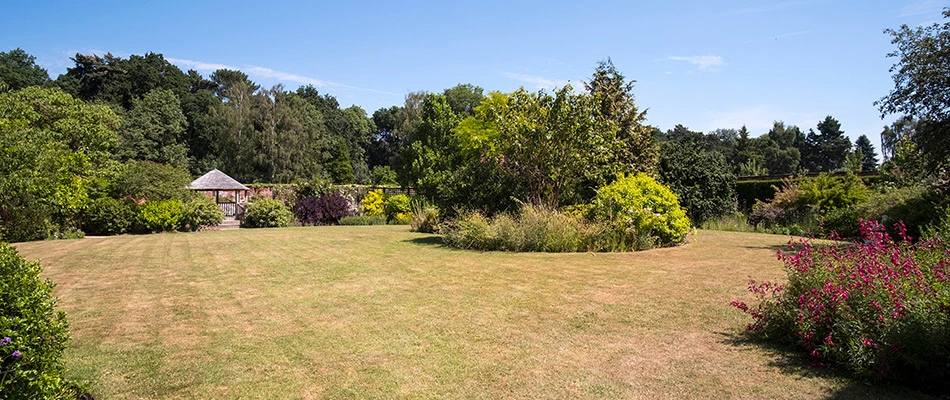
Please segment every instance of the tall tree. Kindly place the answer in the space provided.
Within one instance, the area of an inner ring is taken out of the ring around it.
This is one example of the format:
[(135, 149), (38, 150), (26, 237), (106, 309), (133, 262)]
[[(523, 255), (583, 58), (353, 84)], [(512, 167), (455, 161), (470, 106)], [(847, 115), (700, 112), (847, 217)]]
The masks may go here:
[(813, 172), (826, 172), (833, 171), (842, 167), (845, 159), (852, 146), (850, 139), (845, 136), (840, 124), (836, 119), (829, 115), (817, 124), (818, 134), (810, 129), (807, 139), (809, 152), (805, 157), (805, 164), (806, 168)]
[(873, 145), (866, 135), (862, 135), (855, 141), (855, 152), (860, 151), (863, 158), (862, 163), (862, 170), (867, 171), (873, 171), (877, 170), (878, 164), (877, 156)]
[(120, 160), (125, 161), (130, 159), (143, 160), (172, 165), (178, 168), (188, 169), (187, 148), (184, 142), (184, 135), (187, 125), (187, 120), (182, 112), (179, 99), (172, 91), (164, 89), (155, 89), (140, 99), (134, 99), (131, 108), (127, 114), (125, 123), (118, 132), (119, 144), (116, 155)]
[(0, 52), (0, 81), (6, 84), (8, 90), (17, 90), (31, 86), (47, 86), (52, 82), (46, 70), (36, 64), (35, 57), (25, 52), (24, 50), (18, 48), (7, 52)]
[(894, 89), (876, 103), (883, 117), (890, 113), (913, 117), (919, 121), (914, 135), (910, 137), (930, 170), (935, 171), (946, 168), (950, 163), (950, 61), (950, 20), (950, 8), (943, 11), (945, 22), (911, 28), (905, 24), (896, 30), (889, 29), (884, 31), (892, 36), (891, 43), (898, 47), (887, 56), (899, 59), (890, 69), (894, 83)]
[(775, 121), (771, 130), (766, 134), (754, 140), (754, 148), (757, 153), (762, 155), (763, 164), (770, 174), (777, 175), (793, 174), (800, 170), (801, 154), (800, 146), (804, 141), (804, 136), (799, 128), (793, 125), (787, 127), (783, 121)]
[(443, 93), (449, 106), (456, 115), (463, 119), (473, 115), (474, 113), (474, 108), (478, 106), (484, 97), (483, 88), (469, 84), (459, 84), (451, 88), (447, 89)]
[(614, 123), (617, 129), (617, 137), (624, 145), (618, 149), (617, 159), (626, 167), (626, 172), (651, 172), (655, 170), (657, 160), (656, 155), (656, 150), (650, 130), (644, 123), (646, 116), (646, 111), (640, 111), (635, 103), (633, 90), (636, 80), (627, 81), (624, 75), (620, 73), (609, 59), (599, 62), (589, 82), (584, 83), (586, 90), (597, 99), (601, 115)]
[(909, 141), (916, 131), (917, 121), (912, 117), (908, 116), (904, 116), (895, 121), (889, 126), (884, 126), (881, 134), (882, 154), (885, 162), (894, 157), (899, 143), (906, 137)]

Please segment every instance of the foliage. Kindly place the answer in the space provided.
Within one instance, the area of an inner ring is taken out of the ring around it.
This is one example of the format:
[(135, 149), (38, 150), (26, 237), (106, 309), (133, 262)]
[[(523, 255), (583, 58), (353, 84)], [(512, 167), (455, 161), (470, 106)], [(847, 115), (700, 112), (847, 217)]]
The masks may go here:
[(119, 123), (118, 117), (107, 107), (99, 105), (88, 105), (57, 89), (45, 89), (38, 87), (29, 87), (24, 89), (0, 94), (0, 148), (3, 152), (3, 161), (0, 165), (0, 237), (12, 242), (46, 238), (49, 229), (59, 226), (70, 227), (75, 225), (75, 219), (88, 201), (89, 179), (110, 163), (110, 151), (116, 141), (115, 129)]
[(284, 227), (292, 225), (294, 217), (293, 212), (287, 207), (283, 201), (274, 199), (256, 199), (249, 204), (247, 210), (245, 218), (243, 222), (243, 226), (254, 228)]
[(151, 161), (157, 163), (170, 165), (184, 170), (188, 168), (187, 148), (183, 137), (187, 128), (187, 120), (181, 109), (180, 101), (173, 91), (166, 89), (153, 89), (140, 98), (132, 99), (132, 105), (124, 119), (124, 123), (118, 131), (119, 145), (115, 153), (116, 157), (123, 161), (132, 159)]
[(182, 201), (177, 199), (163, 199), (159, 200), (149, 200), (139, 208), (138, 217), (138, 222), (145, 231), (150, 232), (157, 232), (176, 231), (181, 228), (184, 217), (184, 206)]
[(412, 232), (431, 233), (439, 233), (441, 226), (441, 220), (438, 208), (427, 204), (420, 200), (412, 201), (412, 209), (410, 221), (410, 227)]
[(404, 224), (409, 224), (412, 216), (412, 208), (410, 198), (404, 194), (398, 194), (388, 198), (384, 207), (384, 212), (387, 218), (387, 223)]
[(368, 216), (382, 215), (385, 214), (385, 206), (389, 197), (381, 190), (376, 189), (366, 194), (361, 201), (363, 213)]
[(94, 200), (84, 209), (81, 216), (82, 224), (82, 228), (87, 234), (94, 235), (114, 235), (128, 232), (136, 220), (136, 215), (135, 204), (129, 201), (124, 201), (109, 197), (102, 197)]
[(340, 225), (386, 225), (386, 219), (384, 215), (380, 214), (378, 215), (357, 215), (347, 216), (340, 219), (339, 222)]
[(0, 243), (0, 305), (0, 358), (0, 397), (10, 399), (19, 398), (67, 398), (73, 386), (65, 378), (66, 369), (62, 356), (69, 338), (68, 325), (65, 313), (56, 309), (56, 301), (53, 295), (53, 283), (40, 277), (42, 268), (38, 262), (29, 262), (17, 253), (16, 249), (5, 243)]
[(35, 57), (25, 52), (24, 50), (18, 48), (7, 52), (0, 52), (0, 83), (4, 83), (9, 90), (17, 90), (31, 86), (47, 86), (51, 81), (46, 70), (36, 64)]
[(183, 213), (181, 221), (181, 230), (186, 231), (195, 231), (203, 227), (210, 227), (219, 225), (225, 218), (224, 211), (210, 197), (201, 195), (184, 202), (183, 207)]
[(467, 212), (447, 224), (443, 230), (445, 242), (451, 246), (464, 249), (498, 251), (541, 252), (572, 252), (592, 250), (599, 232), (580, 220), (559, 212), (535, 205), (525, 204), (516, 215), (504, 213), (489, 218), (477, 211)]
[(941, 242), (910, 243), (898, 224), (899, 239), (893, 241), (878, 222), (868, 221), (861, 224), (863, 242), (852, 244), (836, 242), (825, 247), (816, 247), (808, 240), (801, 241), (797, 252), (779, 253), (788, 275), (788, 284), (749, 281), (749, 290), (759, 298), (759, 303), (751, 307), (736, 300), (732, 304), (754, 318), (747, 330), (754, 336), (790, 344), (807, 353), (818, 363), (844, 366), (863, 378), (895, 381), (942, 391), (950, 390), (950, 371), (946, 367), (950, 361), (950, 273), (947, 248)]
[[(909, 136), (916, 146), (929, 171), (936, 171), (948, 165), (950, 161), (950, 87), (950, 66), (946, 61), (950, 56), (950, 21), (926, 26), (910, 27), (904, 24), (897, 30), (888, 29), (884, 31), (892, 36), (891, 42), (898, 48), (887, 55), (898, 59), (890, 69), (894, 83), (894, 87), (889, 94), (876, 102), (883, 116), (891, 113), (912, 117), (920, 121), (915, 130), (914, 134)], [(950, 19), (950, 9), (944, 9), (943, 14), (945, 19)]]
[(300, 199), (294, 207), (294, 213), (300, 223), (307, 225), (331, 225), (339, 223), (340, 219), (348, 216), (352, 216), (356, 214), (357, 210), (352, 204), (346, 195), (337, 192), (328, 194), (318, 197), (308, 197)]
[[(899, 222), (903, 223), (908, 235), (914, 238), (922, 238), (922, 231), (925, 226), (936, 222), (940, 215), (940, 209), (948, 202), (945, 197), (927, 187), (919, 185), (897, 188), (893, 188), (881, 193), (873, 193), (865, 200), (848, 207), (839, 209), (825, 216), (824, 227), (826, 232), (834, 232), (843, 237), (857, 237), (859, 233), (859, 223), (860, 219), (877, 221), (886, 226)], [(891, 235), (898, 234), (894, 230)]]
[(320, 197), (329, 194), (333, 192), (332, 183), (331, 181), (323, 177), (318, 176), (312, 178), (308, 181), (298, 185), (296, 192), (297, 199), (301, 199), (309, 197)]
[(863, 171), (875, 171), (878, 167), (878, 161), (874, 146), (866, 135), (860, 135), (855, 143), (856, 152), (860, 151), (860, 153), (863, 157), (861, 166)]
[(591, 204), (590, 216), (594, 221), (608, 225), (613, 232), (618, 232), (629, 239), (628, 243), (643, 237), (653, 237), (657, 245), (666, 246), (682, 242), (690, 229), (690, 221), (672, 191), (645, 174), (639, 174), (620, 177), (613, 183), (599, 189)]
[(463, 152), (475, 160), (490, 159), (490, 163), (524, 190), (522, 201), (554, 208), (563, 205), (562, 200), (568, 204), (582, 202), (592, 196), (595, 188), (602, 186), (608, 178), (622, 168), (615, 154), (621, 144), (617, 137), (617, 128), (612, 121), (602, 116), (598, 97), (582, 94), (575, 94), (571, 86), (567, 84), (550, 95), (544, 92), (530, 93), (522, 89), (508, 95), (493, 92), (476, 109), (475, 116), (463, 120), (455, 130)]
[(782, 180), (757, 180), (755, 181), (738, 181), (735, 186), (736, 190), (736, 197), (738, 205), (741, 209), (749, 210), (759, 201), (767, 202), (772, 199), (776, 191), (776, 187), (782, 184)]
[(172, 166), (160, 164), (148, 161), (131, 160), (126, 162), (109, 184), (109, 191), (115, 198), (127, 198), (136, 200), (143, 199), (151, 200), (166, 199), (186, 200), (194, 193), (185, 187), (193, 180), (186, 170)]
[(861, 180), (855, 175), (850, 173), (840, 177), (825, 172), (817, 176), (804, 179), (798, 183), (797, 196), (791, 203), (799, 209), (811, 208), (820, 214), (824, 214), (832, 210), (856, 204), (867, 199), (870, 193)]
[(616, 160), (621, 169), (613, 172), (630, 173), (643, 172), (652, 173), (656, 167), (657, 157), (652, 135), (649, 128), (644, 123), (646, 116), (646, 110), (640, 112), (634, 101), (633, 89), (635, 81), (627, 81), (623, 74), (618, 71), (609, 58), (599, 62), (589, 82), (585, 82), (585, 87), (589, 94), (595, 98), (600, 110), (600, 115), (612, 121), (617, 130), (616, 136), (621, 144), (617, 147)]
[(812, 172), (828, 172), (837, 170), (844, 165), (845, 158), (852, 146), (850, 139), (844, 135), (839, 122), (830, 115), (817, 124), (818, 134), (810, 130), (806, 139), (808, 150), (803, 164), (804, 168)]
[(733, 168), (727, 164), (722, 155), (705, 152), (698, 143), (687, 141), (672, 141), (662, 144), (659, 162), (659, 180), (669, 187), (676, 195), (680, 203), (686, 210), (691, 221), (699, 226), (704, 220), (735, 210), (735, 176), (732, 172)]
[(391, 167), (387, 165), (377, 166), (372, 168), (371, 173), (372, 177), (370, 182), (374, 185), (397, 185), (397, 174)]

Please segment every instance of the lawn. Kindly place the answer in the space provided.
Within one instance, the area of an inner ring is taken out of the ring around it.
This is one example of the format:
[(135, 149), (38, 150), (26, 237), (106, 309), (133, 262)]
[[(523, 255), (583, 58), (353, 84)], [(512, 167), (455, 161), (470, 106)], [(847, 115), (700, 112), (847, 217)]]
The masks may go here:
[(598, 254), (526, 254), (464, 251), (443, 247), (436, 236), (409, 233), (406, 226), (336, 226), (166, 234), (23, 243), (16, 245), (27, 258), (41, 260), (71, 323), (72, 340), (67, 355), (71, 376), (90, 381), (97, 398), (765, 398), (900, 398), (920, 395), (900, 388), (866, 385), (828, 371), (813, 369), (780, 351), (736, 340), (748, 317), (728, 305), (732, 299), (750, 299), (745, 288), (749, 277), (774, 279), (784, 276), (774, 253), (789, 238), (764, 234), (699, 231), (685, 246), (634, 253)]

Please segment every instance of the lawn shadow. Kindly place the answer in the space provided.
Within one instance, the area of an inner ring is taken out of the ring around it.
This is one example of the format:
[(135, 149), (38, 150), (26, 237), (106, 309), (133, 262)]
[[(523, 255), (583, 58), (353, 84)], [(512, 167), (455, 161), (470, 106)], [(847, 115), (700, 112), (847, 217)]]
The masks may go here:
[(440, 247), (447, 247), (443, 240), (441, 236), (426, 236), (424, 237), (418, 237), (416, 238), (403, 240), (403, 242), (406, 242), (421, 245), (426, 245)]
[(808, 378), (828, 379), (843, 382), (844, 386), (836, 390), (827, 389), (824, 398), (837, 400), (854, 399), (927, 399), (950, 398), (946, 396), (935, 397), (907, 387), (886, 383), (857, 380), (844, 370), (817, 364), (806, 356), (789, 346), (751, 337), (745, 333), (714, 332), (721, 337), (720, 342), (737, 348), (749, 348), (754, 347), (764, 350), (770, 358), (768, 366), (778, 368), (783, 374), (795, 376), (797, 379)]

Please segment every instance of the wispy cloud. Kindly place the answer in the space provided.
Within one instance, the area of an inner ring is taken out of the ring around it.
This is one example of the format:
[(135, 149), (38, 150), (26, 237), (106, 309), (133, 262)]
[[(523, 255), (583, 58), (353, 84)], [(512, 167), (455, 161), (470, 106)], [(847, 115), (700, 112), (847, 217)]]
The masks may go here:
[(774, 36), (775, 39), (782, 39), (797, 36), (805, 35), (811, 33), (811, 30), (806, 30), (804, 31), (800, 31), (792, 32), (781, 34)]
[(932, 14), (938, 14), (945, 7), (949, 5), (947, 1), (935, 0), (925, 0), (914, 2), (903, 7), (897, 17), (899, 18), (923, 15)]
[(725, 65), (723, 58), (719, 56), (709, 55), (705, 55), (703, 56), (691, 56), (687, 57), (679, 56), (670, 56), (666, 58), (669, 60), (678, 61), (682, 61), (690, 63), (696, 65), (701, 70), (705, 69), (712, 66)]
[(807, 1), (788, 1), (784, 2), (761, 4), (752, 7), (730, 10), (724, 12), (719, 16), (734, 16), (752, 14), (771, 12), (793, 7), (807, 3)]
[(536, 89), (548, 89), (548, 90), (563, 86), (569, 83), (569, 80), (555, 79), (508, 72), (503, 72), (503, 76), (510, 79), (516, 80), (533, 85)]
[(281, 82), (290, 82), (299, 84), (312, 85), (319, 88), (338, 88), (377, 93), (395, 96), (399, 96), (399, 94), (391, 92), (374, 89), (358, 87), (296, 74), (274, 70), (270, 68), (258, 66), (253, 66), (239, 67), (217, 63), (166, 57), (166, 60), (174, 64), (194, 69), (200, 71), (214, 71), (220, 69), (240, 70), (255, 78), (266, 78), (275, 79)]

